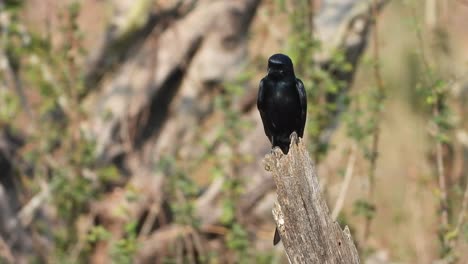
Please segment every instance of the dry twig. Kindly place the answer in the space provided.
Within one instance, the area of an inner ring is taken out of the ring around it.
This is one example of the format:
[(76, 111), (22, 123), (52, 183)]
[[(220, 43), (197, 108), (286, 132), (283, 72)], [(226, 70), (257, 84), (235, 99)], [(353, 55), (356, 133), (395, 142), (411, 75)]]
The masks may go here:
[(354, 167), (354, 166), (356, 162), (356, 147), (354, 144), (351, 149), (351, 150), (347, 164), (345, 174), (345, 176), (340, 189), (340, 192), (336, 201), (334, 208), (332, 212), (332, 216), (333, 220), (336, 220), (343, 206), (346, 195), (353, 175)]
[[(373, 48), (374, 65), (373, 69), (378, 93), (378, 98), (376, 98), (377, 102), (375, 102), (379, 107), (382, 102), (384, 94), (384, 86), (381, 74), (380, 67), (379, 41), (378, 28), (378, 1), (374, 0), (372, 4), (371, 10), (374, 24), (373, 25), (373, 32), (372, 36)], [(376, 123), (374, 128), (372, 132), (372, 146), (370, 162), (369, 175), (369, 189), (368, 198), (370, 203), (372, 203), (374, 199), (375, 181), (375, 176), (377, 163), (378, 153), (378, 148), (380, 133), (380, 121), (381, 112), (380, 108), (376, 108), (374, 114), (374, 118)], [(365, 220), (364, 239), (367, 240), (370, 234), (370, 230), (373, 217), (368, 215)]]

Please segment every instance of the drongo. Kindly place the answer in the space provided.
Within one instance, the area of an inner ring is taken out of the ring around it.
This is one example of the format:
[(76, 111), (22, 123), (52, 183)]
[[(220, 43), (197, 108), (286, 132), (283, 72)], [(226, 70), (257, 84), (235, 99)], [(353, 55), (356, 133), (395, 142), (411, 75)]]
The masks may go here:
[[(260, 81), (257, 104), (263, 124), (265, 133), (273, 147), (279, 147), (285, 155), (288, 153), (291, 140), (290, 135), (295, 131), (299, 137), (303, 137), (304, 128), (306, 123), (307, 103), (306, 93), (302, 81), (295, 76), (293, 64), (290, 58), (283, 54), (275, 54), (270, 57), (268, 61), (268, 74)], [(275, 246), (280, 240), (280, 236), (276, 228), (273, 242)]]

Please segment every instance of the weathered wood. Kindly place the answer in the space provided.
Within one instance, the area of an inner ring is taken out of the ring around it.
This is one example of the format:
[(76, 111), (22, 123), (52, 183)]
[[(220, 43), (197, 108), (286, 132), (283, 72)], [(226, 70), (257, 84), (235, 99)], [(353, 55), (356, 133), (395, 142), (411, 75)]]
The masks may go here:
[(301, 139), (294, 133), (292, 137), (291, 147), (288, 155), (283, 155), (280, 149), (276, 148), (264, 158), (265, 168), (271, 172), (277, 187), (278, 201), (275, 205), (273, 212), (286, 252), (291, 263), (359, 263), (359, 258), (357, 250), (351, 238), (348, 227), (342, 230), (337, 222), (334, 222), (329, 214), (328, 206), (322, 196), (314, 165)]

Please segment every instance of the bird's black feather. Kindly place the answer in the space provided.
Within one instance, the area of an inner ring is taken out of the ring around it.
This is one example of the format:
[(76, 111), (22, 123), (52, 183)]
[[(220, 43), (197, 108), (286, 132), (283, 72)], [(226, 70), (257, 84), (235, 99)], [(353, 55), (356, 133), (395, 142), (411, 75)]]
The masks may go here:
[[(282, 150), (284, 154), (288, 154), (291, 139), (290, 136), (293, 132), (297, 133), (299, 137), (303, 137), (304, 129), (306, 121), (307, 109), (307, 99), (305, 89), (302, 81), (295, 76), (293, 64), (290, 58), (283, 54), (275, 54), (268, 59), (268, 74), (260, 82), (257, 104), (261, 117), (266, 135), (270, 141), (273, 148), (277, 146)], [(281, 240), (277, 229), (276, 228), (274, 240), (275, 245)]]

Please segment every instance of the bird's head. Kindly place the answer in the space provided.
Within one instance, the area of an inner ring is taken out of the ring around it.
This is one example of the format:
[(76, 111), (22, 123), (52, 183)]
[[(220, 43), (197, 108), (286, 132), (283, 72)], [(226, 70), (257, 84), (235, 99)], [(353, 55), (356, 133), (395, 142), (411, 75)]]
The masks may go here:
[(291, 77), (295, 77), (293, 66), (293, 64), (291, 60), (287, 55), (281, 54), (274, 54), (269, 58), (268, 63), (268, 76), (274, 79), (281, 79)]

